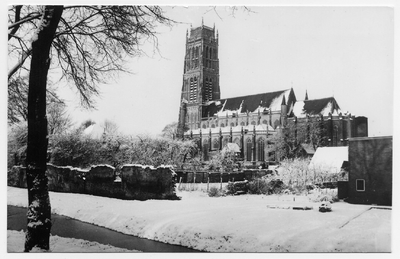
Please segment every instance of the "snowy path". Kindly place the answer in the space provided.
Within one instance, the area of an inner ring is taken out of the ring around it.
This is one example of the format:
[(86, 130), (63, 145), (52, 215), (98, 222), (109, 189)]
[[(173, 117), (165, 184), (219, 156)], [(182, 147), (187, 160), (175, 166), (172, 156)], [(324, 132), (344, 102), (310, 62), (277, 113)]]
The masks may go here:
[[(123, 233), (193, 248), (199, 250), (218, 252), (341, 252), (391, 252), (391, 210), (368, 210), (372, 206), (362, 205), (353, 205), (342, 202), (333, 204), (333, 213), (319, 213), (317, 209), (307, 211), (284, 209), (271, 209), (266, 205), (278, 205), (293, 206), (304, 205), (318, 207), (317, 203), (310, 203), (303, 199), (299, 199), (295, 202), (291, 199), (283, 200), (284, 197), (257, 195), (249, 195), (212, 198), (201, 192), (187, 192), (177, 193), (183, 199), (179, 201), (163, 201), (159, 200), (139, 201), (128, 201), (78, 194), (71, 194), (50, 192), (52, 211), (57, 214), (64, 215), (86, 222), (106, 227)], [(27, 190), (8, 187), (8, 205), (27, 206)], [(341, 228), (348, 220), (352, 220)]]

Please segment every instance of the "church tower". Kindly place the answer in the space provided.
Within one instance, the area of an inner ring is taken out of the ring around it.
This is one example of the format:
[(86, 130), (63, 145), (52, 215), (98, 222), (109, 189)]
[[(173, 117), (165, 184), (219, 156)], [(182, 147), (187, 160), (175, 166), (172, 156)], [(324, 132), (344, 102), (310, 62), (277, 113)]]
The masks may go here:
[(178, 126), (178, 136), (183, 137), (184, 132), (188, 130), (199, 129), (202, 117), (202, 105), (210, 101), (220, 99), (219, 74), (218, 43), (218, 32), (215, 32), (215, 26), (212, 28), (205, 26), (202, 21), (202, 26), (190, 29), (190, 34), (186, 32), (186, 51), (185, 55), (183, 81), (181, 93), (181, 101)]

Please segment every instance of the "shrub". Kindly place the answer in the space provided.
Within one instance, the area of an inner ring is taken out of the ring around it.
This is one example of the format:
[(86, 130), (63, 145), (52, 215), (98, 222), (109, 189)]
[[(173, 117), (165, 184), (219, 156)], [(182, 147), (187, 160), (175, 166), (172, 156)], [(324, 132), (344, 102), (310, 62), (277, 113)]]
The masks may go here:
[(249, 182), (249, 193), (254, 194), (268, 194), (269, 186), (268, 187), (268, 182), (264, 179), (256, 179)]
[(223, 194), (222, 193), (219, 189), (219, 188), (213, 186), (211, 187), (210, 188), (208, 192), (209, 197), (219, 197)]
[(249, 185), (247, 181), (239, 181), (237, 182), (229, 182), (227, 186), (227, 194), (233, 195), (241, 193), (241, 194), (248, 193), (249, 189)]
[(256, 179), (252, 181), (250, 181), (248, 185), (249, 191), (249, 193), (254, 194), (277, 194), (281, 193), (284, 189), (287, 189), (287, 186), (279, 179), (273, 179), (263, 178), (261, 179)]
[(328, 193), (319, 192), (317, 191), (315, 192), (314, 192), (310, 195), (309, 196), (310, 201), (315, 202), (319, 202), (328, 201), (333, 203), (339, 201), (336, 190)]

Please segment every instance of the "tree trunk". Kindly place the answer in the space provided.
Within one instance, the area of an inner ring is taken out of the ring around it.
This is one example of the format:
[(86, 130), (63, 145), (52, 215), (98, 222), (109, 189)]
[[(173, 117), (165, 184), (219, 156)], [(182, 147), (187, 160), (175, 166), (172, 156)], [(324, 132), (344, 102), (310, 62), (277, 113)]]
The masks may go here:
[(34, 246), (45, 250), (49, 250), (49, 241), (51, 225), (51, 212), (50, 203), (47, 185), (46, 169), (47, 147), (48, 144), (46, 110), (46, 88), (48, 71), (50, 63), (49, 53), (52, 42), (63, 11), (63, 6), (45, 6), (41, 22), (36, 34), (32, 42), (32, 56), (30, 68), (28, 100), (28, 133), (27, 156), (26, 160), (27, 168), (28, 207), (27, 220), (27, 228), (25, 244), (25, 252), (29, 252)]

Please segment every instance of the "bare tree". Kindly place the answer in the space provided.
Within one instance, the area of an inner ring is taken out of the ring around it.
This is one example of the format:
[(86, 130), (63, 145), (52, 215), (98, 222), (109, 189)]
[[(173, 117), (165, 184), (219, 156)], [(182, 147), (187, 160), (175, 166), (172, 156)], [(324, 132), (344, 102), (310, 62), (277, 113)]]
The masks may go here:
[(161, 136), (171, 139), (175, 139), (177, 134), (178, 123), (176, 122), (169, 123), (171, 124), (166, 125), (162, 131)]
[[(94, 105), (92, 96), (98, 94), (98, 84), (103, 83), (117, 72), (126, 70), (122, 64), (127, 56), (136, 56), (141, 54), (140, 45), (145, 41), (150, 41), (157, 45), (155, 29), (158, 23), (171, 24), (171, 20), (165, 17), (160, 7), (152, 6), (9, 6), (8, 46), (9, 58), (18, 60), (9, 70), (8, 77), (10, 86), (12, 81), (23, 80), (24, 76), (29, 74), (27, 111), (28, 129), (27, 154), (26, 163), (29, 207), (25, 251), (29, 251), (35, 246), (45, 250), (49, 250), (49, 238), (51, 225), (50, 214), (50, 205), (47, 187), (46, 166), (46, 155), (48, 143), (47, 132), (46, 103), (47, 81), (48, 73), (50, 68), (59, 68), (62, 72), (62, 77), (74, 83), (80, 95), (83, 106), (92, 107)], [(30, 65), (24, 64), (30, 59)], [(21, 84), (15, 84), (16, 88)]]
[(105, 134), (111, 136), (116, 135), (118, 132), (118, 126), (115, 122), (108, 119), (105, 119), (102, 126), (104, 129)]

